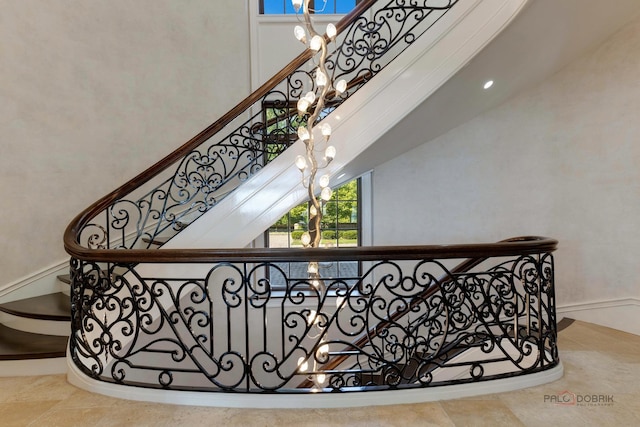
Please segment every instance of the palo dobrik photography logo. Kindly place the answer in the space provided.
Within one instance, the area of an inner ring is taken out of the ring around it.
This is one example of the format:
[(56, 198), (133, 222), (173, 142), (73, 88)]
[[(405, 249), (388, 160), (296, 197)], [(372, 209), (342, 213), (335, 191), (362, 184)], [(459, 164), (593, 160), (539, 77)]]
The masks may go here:
[(554, 395), (544, 395), (544, 401), (546, 402), (553, 403), (558, 405), (567, 406), (575, 406), (577, 401), (576, 394), (566, 390)]
[(564, 391), (557, 394), (544, 395), (544, 402), (564, 406), (612, 406), (614, 403), (614, 396), (606, 394), (577, 394), (567, 390)]

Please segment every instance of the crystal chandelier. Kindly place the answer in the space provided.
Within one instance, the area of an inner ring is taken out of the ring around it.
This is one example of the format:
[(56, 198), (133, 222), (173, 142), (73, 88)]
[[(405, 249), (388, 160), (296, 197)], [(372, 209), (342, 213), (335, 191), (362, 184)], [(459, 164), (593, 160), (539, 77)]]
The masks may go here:
[[(310, 202), (308, 231), (303, 234), (301, 240), (304, 247), (319, 247), (321, 239), (322, 201), (329, 201), (333, 193), (330, 187), (330, 178), (327, 174), (318, 176), (318, 172), (327, 167), (336, 155), (336, 148), (328, 143), (331, 136), (331, 126), (327, 123), (315, 124), (325, 108), (329, 92), (334, 96), (342, 94), (348, 88), (345, 79), (334, 83), (330, 79), (326, 64), (328, 43), (335, 40), (337, 30), (334, 24), (327, 24), (325, 35), (319, 34), (314, 27), (310, 15), (309, 0), (292, 0), (293, 6), (299, 19), (302, 10), (302, 21), (294, 29), (294, 36), (314, 53), (314, 60), (317, 65), (313, 73), (314, 79), (311, 89), (296, 102), (299, 118), (306, 118), (306, 124), (299, 127), (297, 132), (300, 139), (306, 146), (306, 154), (297, 156), (295, 164), (302, 174), (302, 185), (307, 189)], [(309, 270), (310, 278), (317, 277), (317, 263), (309, 263)], [(316, 140), (321, 134), (324, 150), (318, 147)], [(323, 153), (323, 157), (319, 160), (316, 153)], [(319, 127), (319, 132), (315, 132), (315, 127)], [(317, 193), (319, 187), (319, 198)]]
[[(313, 26), (310, 16), (309, 0), (291, 0), (299, 20), (302, 9), (303, 20), (294, 29), (294, 36), (314, 53), (314, 60), (316, 64), (311, 90), (297, 101), (297, 108), (299, 117), (306, 120), (306, 124), (299, 127), (297, 132), (306, 149), (305, 154), (296, 157), (295, 164), (302, 174), (302, 183), (307, 190), (310, 201), (308, 231), (301, 236), (303, 247), (319, 247), (321, 240), (322, 202), (332, 199), (329, 174), (318, 176), (318, 172), (328, 166), (336, 155), (336, 148), (328, 143), (332, 133), (329, 123), (316, 123), (325, 108), (328, 95), (337, 96), (345, 92), (347, 85), (345, 79), (335, 82), (331, 81), (326, 65), (328, 43), (335, 40), (338, 31), (334, 24), (328, 24), (324, 35), (319, 34)], [(315, 335), (310, 338), (321, 338), (311, 357), (301, 357), (298, 361), (298, 372), (309, 374), (309, 378), (314, 384), (313, 392), (325, 388), (326, 376), (319, 368), (320, 363), (325, 363), (329, 356), (329, 346), (322, 337), (326, 332), (321, 316), (311, 309), (308, 316), (309, 333), (315, 330)], [(326, 292), (324, 283), (320, 276), (318, 262), (311, 261), (308, 265), (308, 274), (311, 285), (321, 294)], [(319, 160), (316, 153), (323, 153), (323, 157)], [(319, 199), (316, 193), (319, 187)]]

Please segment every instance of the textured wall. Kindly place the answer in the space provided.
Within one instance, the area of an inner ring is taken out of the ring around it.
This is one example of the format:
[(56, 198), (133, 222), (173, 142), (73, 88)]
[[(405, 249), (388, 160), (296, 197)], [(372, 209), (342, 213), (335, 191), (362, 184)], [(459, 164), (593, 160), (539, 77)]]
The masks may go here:
[(639, 297), (638, 260), (640, 247), (640, 19), (636, 19), (599, 47), (536, 87), (432, 141), (375, 169), (374, 174), (374, 224), (376, 244), (423, 244), (489, 242), (520, 235), (535, 234), (559, 238), (560, 248), (556, 255), (559, 304)]
[(249, 94), (249, 47), (247, 2), (238, 0), (0, 0), (0, 119), (2, 126), (0, 161), (0, 287), (66, 259), (62, 244), (62, 232), (72, 218), (88, 205), (148, 167), (193, 136)]

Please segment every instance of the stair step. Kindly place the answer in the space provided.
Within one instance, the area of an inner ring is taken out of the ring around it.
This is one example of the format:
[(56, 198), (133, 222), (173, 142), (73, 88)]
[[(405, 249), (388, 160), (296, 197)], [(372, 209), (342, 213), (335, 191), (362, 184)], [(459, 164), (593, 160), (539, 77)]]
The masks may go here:
[(58, 275), (57, 278), (58, 281), (65, 283), (69, 285), (71, 284), (70, 274), (66, 274), (62, 275)]
[(156, 238), (152, 240), (151, 239), (147, 237), (143, 237), (142, 240), (145, 243), (160, 246), (164, 245), (168, 240), (166, 239), (160, 238)]
[(13, 329), (0, 324), (0, 360), (15, 360), (38, 359), (65, 357), (68, 338), (59, 336), (36, 334)]
[(70, 321), (70, 314), (71, 310), (69, 296), (59, 293), (45, 295), (14, 301), (0, 304), (0, 311), (10, 314), (15, 316), (41, 320)]
[[(148, 237), (143, 237), (142, 240), (145, 243), (160, 246), (166, 244), (169, 238), (165, 236), (157, 236), (152, 239)], [(189, 225), (189, 223), (180, 221), (176, 221), (174, 225), (176, 231), (180, 231), (185, 228)]]

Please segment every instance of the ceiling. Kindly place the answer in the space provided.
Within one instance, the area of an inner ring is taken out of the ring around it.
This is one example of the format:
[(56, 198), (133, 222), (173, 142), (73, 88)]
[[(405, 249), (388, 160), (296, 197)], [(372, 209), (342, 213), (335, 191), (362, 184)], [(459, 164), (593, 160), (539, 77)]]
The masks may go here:
[[(433, 139), (466, 122), (485, 111), (494, 108), (520, 92), (537, 84), (554, 74), (571, 62), (595, 48), (640, 13), (640, 0), (530, 0), (528, 4), (512, 23), (450, 80), (345, 168), (343, 180), (355, 177), (407, 151)], [(482, 88), (484, 82), (491, 79), (496, 82), (489, 91)]]

